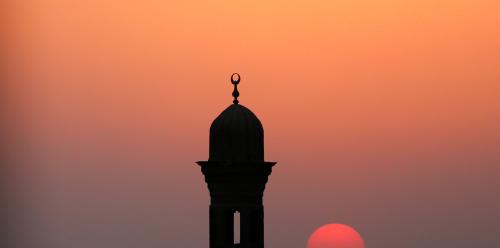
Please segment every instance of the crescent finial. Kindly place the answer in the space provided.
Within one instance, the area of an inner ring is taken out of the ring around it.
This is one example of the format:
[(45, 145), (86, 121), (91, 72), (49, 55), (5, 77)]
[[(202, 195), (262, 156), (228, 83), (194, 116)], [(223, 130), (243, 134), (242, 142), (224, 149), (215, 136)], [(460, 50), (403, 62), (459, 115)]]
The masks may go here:
[(232, 95), (234, 98), (233, 102), (234, 104), (238, 104), (239, 103), (238, 98), (240, 94), (239, 93), (238, 88), (237, 90), (237, 86), (239, 83), (241, 78), (239, 74), (237, 73), (233, 73), (231, 76), (231, 81), (234, 86), (234, 91), (233, 89)]

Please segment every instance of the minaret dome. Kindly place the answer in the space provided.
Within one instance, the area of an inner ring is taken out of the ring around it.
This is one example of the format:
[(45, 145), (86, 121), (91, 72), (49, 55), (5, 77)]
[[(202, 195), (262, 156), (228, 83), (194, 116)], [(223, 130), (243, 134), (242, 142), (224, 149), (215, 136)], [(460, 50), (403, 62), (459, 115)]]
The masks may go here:
[(261, 123), (255, 114), (247, 108), (239, 104), (232, 104), (221, 113), (213, 122), (210, 129), (209, 161), (226, 162), (264, 162), (264, 131)]

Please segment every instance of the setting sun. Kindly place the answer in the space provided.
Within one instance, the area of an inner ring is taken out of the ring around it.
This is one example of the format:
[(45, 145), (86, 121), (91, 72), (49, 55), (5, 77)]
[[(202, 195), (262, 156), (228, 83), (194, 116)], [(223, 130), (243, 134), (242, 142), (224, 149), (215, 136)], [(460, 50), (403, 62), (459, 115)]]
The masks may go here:
[(307, 248), (365, 248), (364, 242), (360, 234), (353, 228), (343, 224), (327, 224), (317, 229), (310, 237), (307, 244)]

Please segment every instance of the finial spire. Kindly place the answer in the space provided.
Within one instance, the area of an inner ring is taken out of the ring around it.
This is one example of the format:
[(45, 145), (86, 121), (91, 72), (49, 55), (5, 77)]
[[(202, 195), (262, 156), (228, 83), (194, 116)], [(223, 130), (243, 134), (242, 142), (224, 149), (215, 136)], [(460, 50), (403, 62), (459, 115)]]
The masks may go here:
[(240, 75), (237, 73), (233, 73), (231, 76), (231, 81), (234, 86), (234, 89), (232, 95), (234, 98), (233, 102), (234, 104), (238, 104), (240, 102), (238, 101), (239, 93), (237, 87), (240, 81)]

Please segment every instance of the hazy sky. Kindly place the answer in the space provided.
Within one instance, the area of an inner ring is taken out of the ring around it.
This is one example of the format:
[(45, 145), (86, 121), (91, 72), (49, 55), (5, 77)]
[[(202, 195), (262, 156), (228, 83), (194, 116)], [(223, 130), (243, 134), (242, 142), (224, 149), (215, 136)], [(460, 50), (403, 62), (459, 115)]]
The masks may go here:
[(242, 74), (240, 102), (258, 114), (265, 128), (266, 161), (278, 161), (265, 191), (266, 247), (303, 248), (314, 229), (326, 223), (345, 223), (359, 230), (369, 248), (441, 248), (500, 247), (500, 0), (452, 0), (241, 1), (206, 1), (26, 0), (2, 2), (2, 89), (5, 101), (5, 129), (9, 164), (7, 189), (9, 194), (11, 246), (15, 248), (175, 248), (208, 247), (208, 192), (200, 168), (193, 162), (208, 159), (208, 132), (211, 121), (232, 101), (229, 77), (234, 71)]

